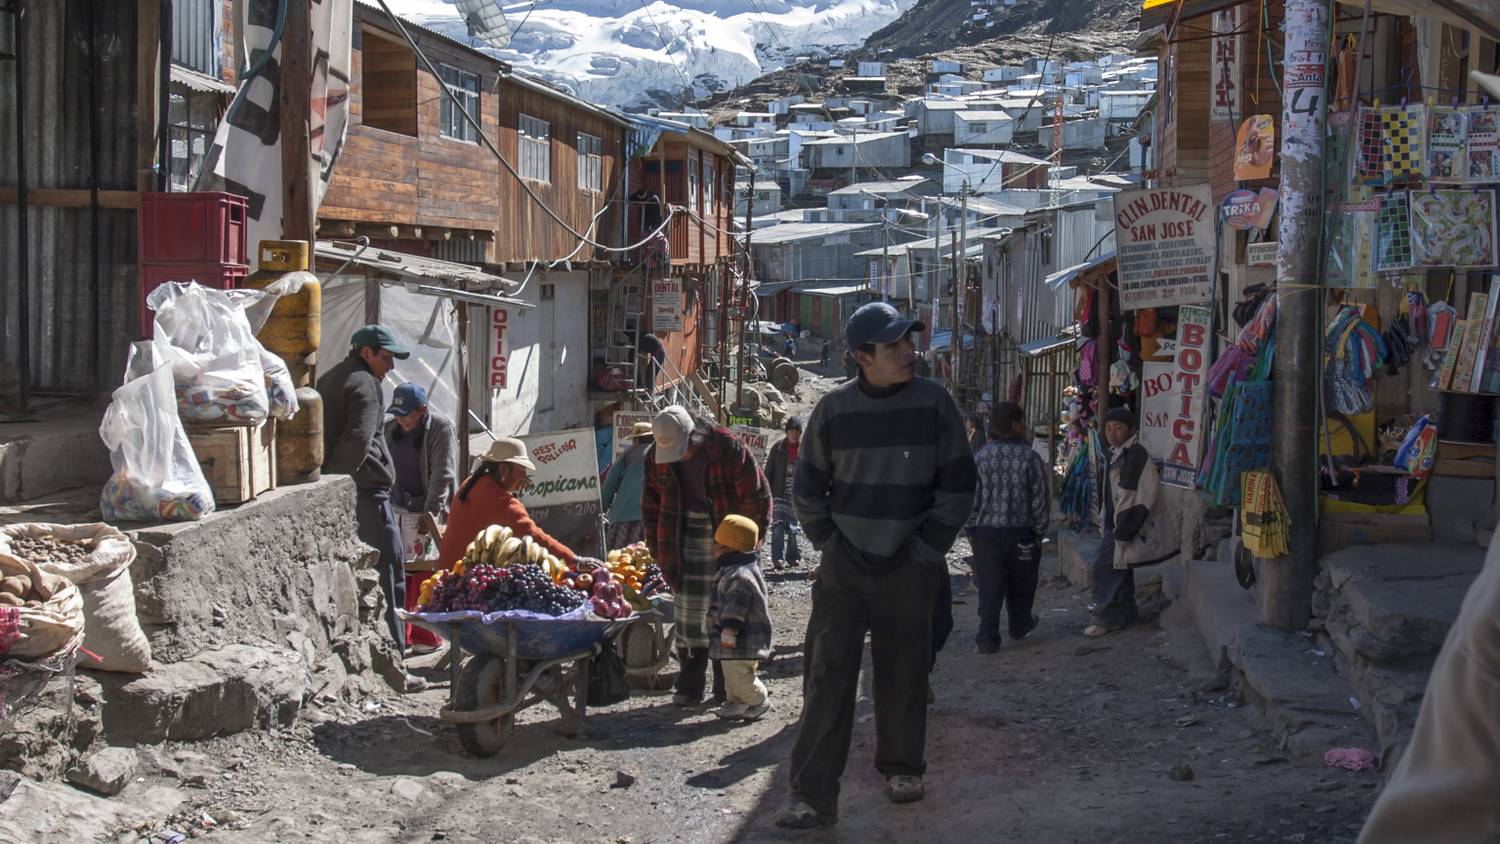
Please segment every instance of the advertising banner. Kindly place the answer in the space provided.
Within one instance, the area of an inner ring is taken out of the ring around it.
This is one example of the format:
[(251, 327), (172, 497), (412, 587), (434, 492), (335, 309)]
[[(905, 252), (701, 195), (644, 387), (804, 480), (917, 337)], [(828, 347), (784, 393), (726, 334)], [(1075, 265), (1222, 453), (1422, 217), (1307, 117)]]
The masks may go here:
[(526, 445), (536, 469), (532, 474), (530, 484), (516, 496), (542, 529), (579, 554), (599, 557), (602, 543), (600, 487), (594, 433), (590, 427), (565, 431), (534, 434), (520, 437)]
[(1173, 306), (1207, 301), (1209, 297), (1215, 238), (1211, 187), (1205, 184), (1182, 187), (1121, 191), (1114, 198), (1120, 299), (1123, 310)]
[(651, 324), (653, 332), (677, 332), (683, 330), (683, 292), (681, 278), (669, 277), (651, 280)]
[(1143, 361), (1142, 380), (1142, 396), (1140, 441), (1152, 457), (1159, 462), (1164, 460), (1172, 453), (1174, 442), (1171, 431), (1171, 423), (1174, 416), (1176, 393), (1174, 386), (1175, 363), (1171, 362), (1155, 361)]
[(1177, 350), (1173, 364), (1172, 401), (1169, 420), (1171, 443), (1161, 471), (1162, 482), (1176, 486), (1193, 489), (1200, 464), (1205, 434), (1202, 423), (1205, 388), (1204, 380), (1209, 367), (1208, 348), (1211, 315), (1207, 307), (1185, 306), (1179, 309)]
[(757, 465), (764, 466), (770, 448), (774, 443), (777, 432), (771, 429), (759, 428), (746, 425), (735, 425), (731, 430), (743, 442), (753, 455)]
[(654, 413), (647, 411), (617, 411), (614, 417), (613, 426), (613, 456), (617, 458), (632, 445), (628, 438), (633, 427), (639, 423), (650, 423), (654, 417)]

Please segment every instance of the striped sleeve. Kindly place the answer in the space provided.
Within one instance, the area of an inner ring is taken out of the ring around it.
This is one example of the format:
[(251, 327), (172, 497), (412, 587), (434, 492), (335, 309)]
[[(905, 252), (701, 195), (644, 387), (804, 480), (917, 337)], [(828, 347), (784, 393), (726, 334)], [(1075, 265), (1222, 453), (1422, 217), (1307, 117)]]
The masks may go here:
[(934, 480), (932, 505), (913, 539), (913, 549), (916, 554), (938, 562), (944, 559), (970, 515), (978, 478), (974, 456), (964, 429), (962, 418), (951, 396), (942, 391), (937, 401), (941, 420), (940, 439), (938, 444), (936, 476)]
[(832, 460), (827, 428), (827, 409), (829, 400), (826, 395), (814, 408), (803, 431), (793, 485), (793, 506), (799, 522), (810, 543), (816, 548), (821, 549), (836, 536), (837, 529), (833, 521), (831, 507)]

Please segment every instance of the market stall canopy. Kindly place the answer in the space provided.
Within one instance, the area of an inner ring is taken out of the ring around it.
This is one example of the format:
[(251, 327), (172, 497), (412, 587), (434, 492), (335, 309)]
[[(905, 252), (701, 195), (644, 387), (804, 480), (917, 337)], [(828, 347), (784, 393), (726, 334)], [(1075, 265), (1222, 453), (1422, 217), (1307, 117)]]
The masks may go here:
[(1054, 336), (1021, 344), (1019, 348), (1020, 354), (1029, 357), (1040, 357), (1058, 352), (1076, 346), (1079, 338), (1079, 333), (1076, 324)]
[(358, 243), (319, 240), (316, 244), (315, 257), (326, 264), (359, 266), (368, 275), (387, 281), (401, 283), (415, 288), (413, 292), (464, 300), (474, 304), (529, 308), (534, 306), (509, 295), (519, 291), (521, 285), (511, 280), (485, 272), (473, 266), (388, 250), (365, 247)]
[(1045, 283), (1048, 288), (1054, 290), (1059, 290), (1063, 285), (1076, 286), (1075, 281), (1085, 279), (1097, 271), (1108, 272), (1114, 270), (1115, 266), (1116, 253), (1113, 251), (1066, 269), (1056, 272), (1046, 277)]

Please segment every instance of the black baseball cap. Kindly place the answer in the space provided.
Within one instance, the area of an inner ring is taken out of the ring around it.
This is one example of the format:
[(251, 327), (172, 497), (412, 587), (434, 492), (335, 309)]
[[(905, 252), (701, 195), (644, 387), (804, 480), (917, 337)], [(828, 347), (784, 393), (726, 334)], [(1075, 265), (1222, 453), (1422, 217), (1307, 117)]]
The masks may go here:
[(858, 308), (850, 318), (845, 329), (846, 341), (851, 350), (868, 343), (893, 343), (910, 332), (923, 332), (927, 330), (924, 322), (906, 319), (892, 306), (883, 302), (870, 302)]

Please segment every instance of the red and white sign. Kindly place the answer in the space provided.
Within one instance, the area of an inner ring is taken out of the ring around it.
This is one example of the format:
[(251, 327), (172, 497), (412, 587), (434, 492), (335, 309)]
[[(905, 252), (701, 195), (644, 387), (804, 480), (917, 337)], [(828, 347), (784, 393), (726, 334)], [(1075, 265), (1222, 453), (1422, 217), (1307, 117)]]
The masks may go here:
[(1200, 465), (1205, 434), (1202, 423), (1206, 375), (1209, 367), (1208, 350), (1211, 323), (1209, 309), (1199, 306), (1184, 306), (1179, 309), (1177, 350), (1174, 360), (1172, 386), (1174, 392), (1170, 418), (1170, 446), (1161, 473), (1162, 482), (1185, 488), (1193, 489)]
[(1270, 188), (1261, 188), (1259, 192), (1243, 189), (1232, 191), (1224, 199), (1221, 206), (1226, 225), (1235, 230), (1267, 229), (1279, 197), (1278, 191)]
[(683, 330), (683, 291), (681, 279), (674, 277), (655, 279), (651, 281), (651, 311), (652, 315), (651, 326), (653, 332), (679, 332)]
[(1177, 403), (1174, 377), (1175, 363), (1163, 361), (1144, 361), (1142, 365), (1141, 413), (1140, 442), (1155, 460), (1163, 462), (1173, 451), (1172, 422)]
[(491, 312), (491, 320), (490, 325), (493, 342), (492, 346), (493, 350), (490, 360), (490, 375), (489, 384), (492, 389), (506, 389), (508, 382), (508, 343), (506, 338), (509, 328), (509, 312), (503, 308), (494, 308)]
[(1180, 187), (1121, 191), (1114, 198), (1119, 290), (1122, 308), (1128, 310), (1205, 302), (1209, 299), (1215, 239), (1212, 194), (1209, 184)]
[(745, 425), (735, 425), (732, 430), (735, 436), (739, 438), (751, 453), (758, 465), (764, 465), (769, 453), (775, 434), (773, 430)]

